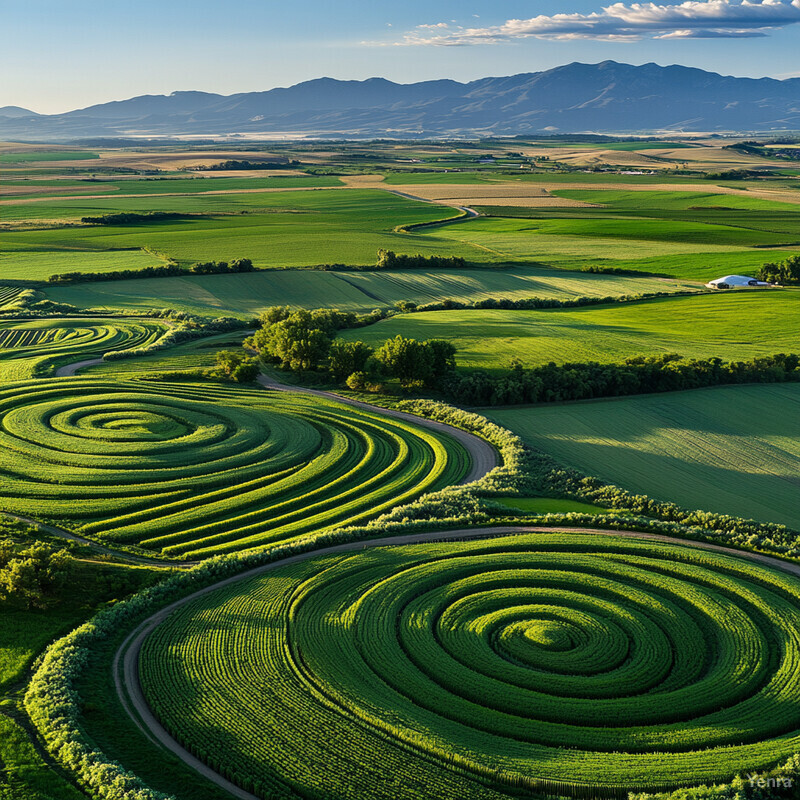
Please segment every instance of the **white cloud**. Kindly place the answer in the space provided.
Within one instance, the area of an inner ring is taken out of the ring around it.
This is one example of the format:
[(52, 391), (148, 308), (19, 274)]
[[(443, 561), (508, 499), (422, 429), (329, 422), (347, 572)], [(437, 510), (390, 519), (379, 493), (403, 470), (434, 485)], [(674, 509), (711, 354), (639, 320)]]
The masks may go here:
[(748, 38), (765, 36), (772, 30), (800, 22), (800, 0), (687, 0), (678, 4), (640, 3), (614, 3), (590, 14), (568, 13), (541, 15), (526, 20), (512, 19), (500, 25), (488, 27), (452, 27), (445, 23), (419, 26), (391, 45), (458, 46), (480, 44), (493, 44), (528, 38), (555, 39), (587, 39), (633, 41), (646, 37), (663, 39), (720, 38)]

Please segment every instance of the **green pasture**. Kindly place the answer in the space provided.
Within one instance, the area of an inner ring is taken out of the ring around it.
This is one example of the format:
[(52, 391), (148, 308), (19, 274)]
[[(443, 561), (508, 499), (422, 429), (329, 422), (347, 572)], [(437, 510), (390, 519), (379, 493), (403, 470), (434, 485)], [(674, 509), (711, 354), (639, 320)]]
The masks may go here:
[(465, 448), (449, 436), (410, 423), (314, 397), (210, 383), (165, 383), (75, 378), (12, 384), (0, 390), (0, 507), (12, 512), (56, 520), (91, 537), (137, 545), (171, 556), (196, 558), (294, 539), (330, 528), (364, 522), (431, 491), (459, 482), (469, 472), (470, 460)]
[(373, 264), (379, 247), (405, 252), (456, 254), (462, 249), (452, 243), (424, 235), (394, 232), (397, 225), (432, 221), (458, 215), (454, 209), (409, 200), (378, 190), (316, 190), (308, 191), (129, 198), (106, 198), (94, 201), (52, 201), (7, 207), (15, 213), (35, 211), (45, 218), (79, 217), (119, 211), (176, 211), (209, 215), (196, 218), (116, 226), (95, 226), (7, 232), (3, 237), (3, 250), (37, 252), (44, 250), (97, 251), (124, 248), (149, 248), (184, 263), (249, 257), (259, 267), (303, 266), (328, 263)]
[[(153, 582), (158, 570), (76, 560), (73, 566), (69, 585), (50, 598), (50, 604), (45, 609), (27, 609), (13, 600), (0, 600), (0, 755), (0, 800), (80, 800), (85, 797), (45, 760), (24, 729), (16, 720), (19, 714), (15, 700), (3, 698), (4, 693), (17, 691), (24, 681), (37, 655), (52, 641), (87, 620), (102, 604), (119, 599)], [(10, 532), (0, 529), (0, 539)], [(9, 531), (18, 538), (19, 531)]]
[(579, 513), (588, 514), (615, 514), (615, 510), (593, 504), (579, 501), (560, 498), (532, 497), (498, 497), (492, 499), (508, 508), (528, 514), (542, 515), (549, 514)]
[[(487, 208), (493, 216), (406, 233), (396, 232), (398, 226), (452, 217), (454, 209), (394, 196), (380, 190), (349, 189), (273, 192), (187, 193), (199, 183), (226, 180), (209, 178), (130, 182), (145, 190), (145, 183), (176, 188), (171, 196), (102, 197), (67, 200), (55, 196), (43, 201), (3, 206), (7, 221), (41, 222), (37, 230), (8, 230), (3, 237), (3, 252), (83, 252), (146, 248), (188, 264), (195, 261), (251, 258), (260, 267), (308, 266), (322, 263), (371, 264), (379, 247), (407, 253), (458, 255), (476, 263), (542, 264), (564, 268), (608, 266), (667, 274), (680, 279), (707, 280), (718, 276), (722, 265), (734, 271), (754, 271), (767, 260), (782, 258), (800, 246), (800, 206), (747, 197), (695, 192), (565, 191), (566, 196), (603, 204), (601, 208), (547, 209)], [(74, 220), (107, 212), (179, 211), (194, 218), (110, 226), (47, 227), (47, 220)]]
[[(55, 179), (50, 181), (15, 181), (14, 186), (47, 186), (60, 193), (99, 195), (157, 195), (166, 193), (191, 194), (215, 191), (232, 192), (242, 190), (316, 188), (331, 187), (343, 185), (339, 178), (332, 176), (293, 175), (262, 177), (254, 175), (253, 177), (229, 177), (225, 178), (203, 177), (122, 178), (118, 177), (77, 181)], [(28, 206), (44, 202), (40, 193), (32, 193), (28, 195), (15, 195), (14, 200), (36, 200)]]
[[(490, 184), (497, 181), (492, 179), (490, 174), (479, 172), (453, 171), (443, 172), (410, 172), (388, 172), (385, 176), (384, 182), (389, 185), (438, 184), (463, 184), (467, 185), (480, 184)], [(503, 180), (507, 179), (503, 176)]]
[(41, 162), (66, 161), (94, 159), (99, 159), (99, 154), (87, 151), (44, 151), (40, 152), (32, 151), (26, 151), (19, 153), (0, 153), (0, 163), (18, 163)]
[(341, 338), (364, 341), (377, 345), (397, 335), (423, 340), (433, 338), (450, 340), (457, 349), (457, 363), (461, 368), (506, 369), (515, 358), (528, 367), (550, 362), (615, 361), (634, 356), (674, 353), (697, 358), (719, 357), (728, 360), (740, 360), (781, 352), (796, 352), (798, 344), (797, 332), (800, 327), (800, 292), (792, 290), (769, 290), (664, 298), (634, 303), (579, 308), (526, 311), (508, 310), (466, 310), (438, 311), (399, 315), (366, 327), (340, 333)]
[(54, 770), (37, 749), (25, 730), (17, 721), (3, 712), (7, 710), (12, 713), (13, 705), (9, 700), (6, 704), (0, 703), (0, 760), (3, 765), (3, 771), (0, 775), (0, 800), (85, 800), (85, 795)]
[(352, 800), (487, 799), (541, 793), (587, 797), (586, 786), (645, 791), (696, 783), (715, 783), (783, 761), (800, 748), (800, 684), (794, 679), (798, 649), (800, 582), (794, 577), (738, 557), (642, 540), (557, 533), (506, 536), (482, 541), (411, 545), (320, 557), (272, 571), (207, 594), (176, 610), (146, 638), (140, 660), (142, 685), (151, 708), (174, 737), (218, 771), (237, 770), (263, 795), (280, 796), (287, 786), (300, 784), (308, 794)]
[(85, 283), (44, 288), (48, 298), (86, 308), (142, 309), (155, 307), (169, 307), (204, 315), (257, 316), (266, 306), (277, 305), (316, 308), (325, 307), (364, 312), (405, 300), (421, 304), (447, 299), (468, 302), (495, 297), (518, 299), (537, 297), (567, 300), (580, 296), (604, 297), (653, 292), (670, 292), (697, 288), (677, 281), (664, 281), (644, 277), (572, 272), (534, 267), (450, 270), (358, 271), (278, 270), (234, 275), (195, 276)]
[(800, 530), (800, 473), (800, 387), (793, 385), (758, 385), (714, 388), (684, 392), (566, 404), (487, 410), (488, 417), (521, 435), (532, 446), (550, 454), (563, 463), (632, 491), (681, 505), (766, 522), (778, 522)]
[(6, 280), (45, 281), (52, 275), (78, 271), (102, 273), (128, 269), (163, 266), (165, 262), (156, 256), (139, 249), (95, 250), (44, 249), (39, 251), (20, 250), (0, 253), (0, 275)]
[[(566, 268), (601, 266), (625, 268), (637, 263), (639, 270), (653, 272), (668, 259), (675, 266), (665, 274), (685, 280), (708, 280), (717, 276), (710, 263), (720, 260), (760, 264), (785, 256), (788, 235), (740, 229), (730, 226), (706, 226), (678, 221), (608, 220), (584, 220), (577, 216), (570, 219), (542, 219), (480, 218), (457, 225), (437, 228), (422, 234), (434, 240), (451, 242), (467, 260), (546, 264)], [(778, 248), (774, 250), (752, 248), (754, 242)], [(800, 237), (789, 236), (792, 242)]]

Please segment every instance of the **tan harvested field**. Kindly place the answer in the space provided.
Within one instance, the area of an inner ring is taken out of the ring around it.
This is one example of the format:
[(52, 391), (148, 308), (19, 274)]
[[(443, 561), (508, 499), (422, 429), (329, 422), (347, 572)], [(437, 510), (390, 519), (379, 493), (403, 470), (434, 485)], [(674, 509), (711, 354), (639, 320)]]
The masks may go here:
[(651, 149), (640, 151), (629, 151), (586, 146), (568, 146), (561, 147), (531, 146), (518, 149), (525, 155), (538, 159), (545, 157), (574, 166), (592, 166), (600, 164), (611, 164), (633, 168), (667, 170), (673, 166), (675, 162), (688, 162), (694, 165), (702, 163), (702, 167), (709, 170), (774, 166), (774, 161), (758, 156), (726, 149), (721, 146), (712, 146), (704, 143), (700, 146), (680, 148)]
[(390, 185), (384, 182), (383, 176), (365, 176), (342, 176), (343, 183), (352, 188), (369, 189), (382, 189), (410, 197), (451, 206), (486, 205), (522, 207), (591, 207), (591, 204), (555, 196), (541, 186), (513, 181), (498, 181), (497, 185), (477, 184), (424, 184)]
[(454, 173), (454, 184), (418, 184), (396, 185), (386, 184), (382, 175), (342, 176), (341, 180), (349, 187), (365, 189), (383, 189), (447, 205), (483, 205), (529, 207), (593, 207), (589, 203), (558, 197), (557, 193), (562, 190), (653, 192), (679, 192), (729, 195), (800, 204), (800, 193), (784, 188), (759, 188), (742, 189), (719, 185), (711, 182), (676, 184), (663, 183), (585, 182), (578, 180), (571, 182), (548, 182), (545, 175), (540, 182), (488, 178), (493, 184), (457, 184), (458, 175)]

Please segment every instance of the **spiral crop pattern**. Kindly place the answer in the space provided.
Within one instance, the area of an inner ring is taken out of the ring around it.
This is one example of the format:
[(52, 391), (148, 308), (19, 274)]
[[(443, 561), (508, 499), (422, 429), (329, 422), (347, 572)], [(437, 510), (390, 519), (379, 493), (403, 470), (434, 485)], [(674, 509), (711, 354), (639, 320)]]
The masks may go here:
[(19, 383), (0, 392), (0, 509), (65, 521), (88, 535), (141, 545), (170, 556), (197, 557), (266, 544), (341, 525), (367, 521), (392, 507), (461, 480), (469, 469), (469, 456), (463, 447), (449, 436), (395, 419), (307, 396), (222, 386), (218, 384), (179, 384), (76, 378)]
[(141, 321), (94, 318), (80, 319), (34, 319), (0, 323), (0, 377), (6, 381), (23, 380), (39, 375), (51, 374), (61, 364), (102, 355), (109, 351), (144, 347), (156, 341), (168, 328), (163, 323), (152, 320)]
[(524, 534), (468, 543), (422, 544), (322, 557), (278, 569), (194, 601), (170, 616), (146, 641), (139, 660), (144, 690), (153, 709), (174, 736), (217, 769), (234, 777), (258, 776), (251, 785), (266, 795), (278, 784), (301, 784), (314, 796), (350, 798), (497, 797), (529, 790), (585, 797), (624, 797), (627, 790), (647, 790), (728, 779), (738, 772), (768, 767), (800, 750), (800, 580), (742, 558), (684, 546), (584, 534)]

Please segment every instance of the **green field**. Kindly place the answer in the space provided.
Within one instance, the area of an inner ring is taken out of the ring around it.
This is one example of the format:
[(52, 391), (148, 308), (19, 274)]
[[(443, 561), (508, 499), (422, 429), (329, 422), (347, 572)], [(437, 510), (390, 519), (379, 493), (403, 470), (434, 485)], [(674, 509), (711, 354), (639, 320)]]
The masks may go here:
[[(175, 193), (188, 195), (216, 191), (229, 192), (241, 190), (315, 188), (333, 187), (343, 185), (340, 179), (332, 176), (293, 175), (264, 177), (255, 175), (251, 177), (218, 178), (207, 176), (187, 177), (109, 178), (72, 181), (54, 179), (49, 181), (37, 180), (8, 182), (15, 187), (46, 186), (60, 194), (73, 195), (157, 195), (167, 193)], [(15, 200), (36, 200), (31, 206), (42, 203), (43, 194), (34, 193), (14, 195)]]
[(141, 679), (149, 703), (172, 734), (221, 773), (245, 774), (265, 794), (298, 782), (316, 795), (347, 799), (486, 798), (540, 790), (585, 796), (584, 785), (637, 789), (725, 780), (740, 772), (769, 766), (800, 749), (800, 687), (794, 677), (798, 648), (800, 581), (746, 560), (684, 547), (605, 537), (553, 533), (516, 536), (480, 541), (381, 548), (351, 556), (329, 556), (282, 568), (207, 595), (175, 611), (143, 644)]
[(144, 347), (154, 343), (169, 327), (157, 320), (143, 320), (63, 317), (48, 319), (24, 319), (0, 322), (0, 379), (5, 382), (52, 375), (59, 366), (81, 360), (101, 356), (106, 352)]
[(552, 455), (561, 462), (632, 491), (688, 507), (786, 525), (800, 530), (800, 475), (797, 467), (800, 456), (800, 387), (793, 385), (757, 385), (720, 388), (588, 402), (490, 410), (486, 412), (493, 420), (521, 435), (530, 445)]
[(40, 152), (32, 151), (25, 151), (20, 153), (0, 153), (0, 163), (18, 163), (41, 162), (68, 161), (76, 160), (99, 159), (99, 154), (93, 152), (83, 151), (44, 151)]
[(580, 501), (558, 498), (534, 497), (499, 497), (494, 499), (505, 507), (526, 513), (539, 515), (550, 514), (580, 513), (587, 514), (610, 514), (617, 513), (612, 509)]
[(17, 287), (0, 286), (0, 309), (10, 305), (13, 305), (23, 290)]
[(312, 397), (208, 384), (159, 384), (80, 378), (14, 384), (0, 391), (0, 506), (8, 511), (58, 520), (92, 537), (139, 545), (172, 556), (200, 557), (282, 541), (336, 526), (363, 522), (419, 496), (461, 480), (469, 470), (469, 455), (455, 440), (408, 423)]
[[(55, 197), (3, 204), (4, 219), (9, 223), (38, 224), (35, 229), (7, 231), (3, 238), (3, 253), (69, 253), (70, 260), (87, 252), (148, 249), (186, 264), (196, 261), (250, 258), (260, 267), (310, 266), (323, 263), (372, 264), (379, 247), (406, 253), (459, 255), (474, 263), (512, 263), (577, 268), (600, 265), (665, 274), (679, 279), (707, 280), (729, 272), (755, 272), (765, 261), (783, 259), (800, 247), (800, 205), (761, 198), (755, 186), (753, 196), (691, 191), (559, 190), (556, 194), (595, 205), (576, 208), (525, 208), (481, 207), (489, 215), (460, 224), (400, 233), (397, 226), (453, 217), (453, 208), (406, 199), (377, 189), (317, 188), (310, 191), (287, 191), (293, 187), (331, 187), (341, 182), (332, 176), (268, 178), (163, 178), (96, 183), (102, 197), (69, 199)], [(61, 223), (106, 213), (150, 211), (180, 212), (193, 218), (111, 226), (65, 226)], [(414, 179), (422, 183), (494, 183), (489, 176), (467, 173), (389, 174), (387, 186)], [(19, 268), (7, 277), (46, 277), (41, 270)], [(257, 191), (268, 187), (286, 187), (286, 192)], [(653, 181), (663, 180), (657, 176), (638, 176)]]
[(197, 276), (91, 283), (46, 287), (47, 298), (85, 308), (145, 309), (155, 306), (175, 308), (199, 314), (254, 316), (271, 305), (287, 305), (311, 308), (329, 307), (362, 312), (404, 301), (421, 304), (449, 299), (470, 302), (494, 297), (516, 299), (537, 297), (569, 300), (578, 296), (605, 296), (677, 291), (697, 288), (681, 282), (602, 274), (572, 272), (532, 267), (513, 268), (386, 271), (326, 271), (292, 270), (216, 276)]
[(396, 316), (368, 327), (342, 332), (342, 338), (378, 344), (399, 334), (418, 339), (442, 338), (452, 341), (457, 349), (457, 362), (462, 368), (506, 369), (517, 358), (527, 367), (551, 362), (614, 361), (633, 356), (674, 353), (697, 358), (718, 357), (729, 360), (741, 360), (756, 356), (797, 351), (797, 332), (800, 325), (800, 292), (792, 290), (749, 291), (658, 299), (629, 304), (532, 311), (498, 310), (463, 310), (426, 312)]
[[(591, 265), (631, 268), (631, 264), (638, 264), (638, 269), (649, 272), (663, 272), (678, 279), (707, 280), (720, 276), (715, 265), (719, 257), (759, 266), (767, 261), (785, 258), (788, 254), (787, 237), (794, 247), (800, 236), (738, 229), (732, 226), (705, 226), (677, 221), (651, 222), (640, 220), (625, 221), (570, 219), (541, 219), (479, 218), (457, 226), (439, 227), (426, 235), (432, 240), (446, 241), (459, 246), (461, 255), (472, 261), (533, 262), (569, 268), (578, 268)], [(751, 248), (751, 244), (761, 242), (774, 246), (779, 252)], [(663, 265), (667, 258), (671, 266), (665, 269)]]
[(52, 275), (78, 271), (103, 273), (129, 269), (163, 266), (164, 260), (137, 248), (102, 251), (87, 251), (64, 249), (58, 249), (38, 251), (19, 251), (0, 253), (0, 273), (5, 280), (44, 281)]
[(126, 211), (172, 211), (208, 215), (186, 220), (173, 220), (132, 225), (68, 227), (6, 232), (3, 237), (4, 252), (79, 251), (149, 248), (186, 264), (197, 261), (251, 258), (258, 267), (304, 266), (328, 263), (374, 264), (377, 250), (383, 247), (402, 252), (456, 252), (456, 245), (424, 235), (394, 232), (397, 226), (457, 216), (457, 210), (405, 199), (379, 190), (323, 190), (211, 195), (177, 195), (172, 197), (106, 198), (89, 203), (85, 200), (59, 200), (2, 207), (6, 219), (78, 219), (83, 216)]

